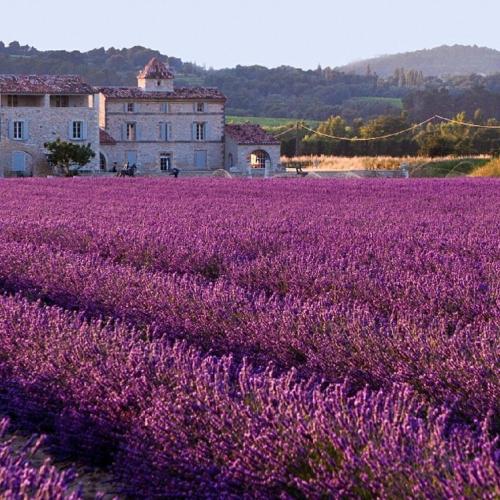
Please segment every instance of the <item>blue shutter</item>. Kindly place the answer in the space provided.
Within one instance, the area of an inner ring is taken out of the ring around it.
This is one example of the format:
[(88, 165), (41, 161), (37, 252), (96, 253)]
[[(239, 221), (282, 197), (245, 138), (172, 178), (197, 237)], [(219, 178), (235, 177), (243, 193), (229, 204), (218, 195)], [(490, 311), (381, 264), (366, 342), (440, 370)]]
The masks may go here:
[(125, 130), (126, 125), (122, 124), (121, 127), (121, 140), (124, 141), (126, 140), (126, 128)]
[(167, 140), (168, 141), (172, 141), (172, 125), (171, 123), (167, 123), (166, 126), (167, 136), (166, 134)]
[(82, 140), (87, 140), (88, 136), (88, 123), (85, 121), (83, 121), (82, 124)]
[(8, 124), (8, 135), (9, 139), (13, 139), (14, 137), (14, 121), (12, 120), (10, 120)]
[(135, 126), (136, 130), (136, 141), (140, 141), (142, 139), (141, 136), (141, 128), (139, 124), (137, 122)]
[(128, 108), (128, 104), (126, 101), (123, 105), (123, 112), (126, 113), (127, 113)]
[(26, 168), (26, 156), (24, 152), (16, 151), (15, 150), (12, 154), (12, 171), (17, 172), (24, 172)]
[(73, 123), (74, 122), (70, 121), (68, 127), (68, 139), (73, 139)]
[(207, 141), (209, 140), (209, 129), (208, 122), (205, 122), (204, 125), (204, 140)]
[(26, 120), (23, 123), (23, 140), (27, 141), (28, 139), (29, 141), (29, 122), (30, 121)]
[(193, 123), (192, 126), (192, 140), (195, 141), (196, 139), (196, 123)]

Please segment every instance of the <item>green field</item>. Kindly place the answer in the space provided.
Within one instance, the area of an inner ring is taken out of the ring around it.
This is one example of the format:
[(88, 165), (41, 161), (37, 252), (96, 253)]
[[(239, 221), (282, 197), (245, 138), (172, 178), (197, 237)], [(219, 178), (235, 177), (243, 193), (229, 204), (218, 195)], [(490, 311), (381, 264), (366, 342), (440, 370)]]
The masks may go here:
[[(257, 124), (267, 128), (280, 127), (287, 125), (293, 126), (298, 121), (303, 121), (298, 119), (292, 118), (280, 118), (260, 117), (238, 116), (227, 116), (227, 123), (234, 124), (250, 123)], [(320, 122), (313, 120), (304, 120), (309, 127), (317, 127)]]
[(473, 170), (488, 163), (489, 159), (468, 158), (464, 159), (455, 159), (451, 160), (435, 161), (424, 164), (412, 166), (410, 169), (410, 176), (413, 177), (419, 178), (442, 177), (461, 177), (471, 174)]
[(368, 102), (386, 104), (402, 110), (403, 108), (403, 101), (399, 98), (379, 97), (373, 96), (375, 97), (354, 97), (350, 99), (349, 98), (349, 102), (363, 102), (370, 103)]

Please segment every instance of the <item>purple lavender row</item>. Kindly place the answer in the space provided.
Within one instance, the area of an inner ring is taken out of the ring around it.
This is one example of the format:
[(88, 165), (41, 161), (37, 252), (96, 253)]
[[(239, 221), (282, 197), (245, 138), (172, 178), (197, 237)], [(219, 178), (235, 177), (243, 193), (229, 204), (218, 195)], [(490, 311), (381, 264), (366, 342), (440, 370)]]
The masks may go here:
[(299, 184), (291, 183), (241, 183), (185, 182), (175, 186), (144, 181), (124, 189), (120, 184), (83, 182), (70, 188), (60, 183), (44, 184), (43, 188), (54, 195), (41, 198), (35, 193), (41, 184), (2, 190), (3, 210), (1, 231), (5, 235), (58, 245), (73, 251), (96, 252), (119, 261), (174, 272), (204, 272), (204, 267), (218, 263), (222, 274), (230, 274), (232, 267), (250, 261), (262, 266), (261, 260), (283, 257), (284, 262), (298, 254), (304, 267), (314, 266), (325, 259), (333, 264), (342, 256), (362, 266), (367, 263), (359, 259), (360, 250), (366, 250), (365, 257), (378, 247), (382, 263), (388, 258), (399, 267), (415, 260), (444, 265), (438, 258), (453, 259), (459, 257), (472, 264), (475, 257), (482, 261), (496, 255), (486, 250), (494, 249), (498, 252), (496, 214), (500, 208), (497, 180), (488, 181), (418, 182), (411, 184), (373, 182), (361, 183), (344, 182)]
[(348, 497), (495, 498), (500, 488), (497, 442), (488, 438), (488, 421), (474, 429), (453, 424), (446, 409), (429, 407), (406, 386), (396, 384), (390, 389), (372, 392), (365, 389), (351, 396), (346, 383), (322, 388), (313, 382), (297, 382), (294, 372), (276, 378), (270, 369), (256, 374), (247, 363), (238, 366), (230, 358), (206, 357), (180, 343), (172, 346), (121, 326), (82, 321), (79, 317), (55, 308), (31, 304), (19, 297), (0, 298), (0, 379), (12, 412), (25, 419), (42, 418), (60, 442), (89, 458), (107, 452), (114, 462), (116, 474), (135, 497), (189, 496), (208, 497), (300, 497), (341, 496)]
[(84, 498), (78, 491), (74, 491), (72, 484), (75, 478), (73, 473), (66, 471), (60, 472), (47, 461), (38, 467), (31, 464), (31, 458), (37, 451), (42, 442), (42, 438), (33, 443), (26, 445), (24, 450), (15, 450), (6, 435), (8, 420), (3, 418), (0, 422), (0, 497), (9, 500), (43, 499), (60, 500), (79, 500)]
[[(484, 418), (489, 410), (499, 411), (500, 387), (496, 371), (500, 341), (500, 315), (495, 314), (496, 303), (489, 294), (482, 294), (484, 302), (471, 300), (470, 305), (478, 310), (468, 323), (462, 321), (453, 334), (449, 334), (449, 323), (454, 316), (442, 318), (440, 305), (428, 304), (428, 308), (420, 312), (411, 305), (387, 315), (370, 307), (363, 298), (353, 298), (347, 302), (339, 302), (326, 296), (305, 300), (293, 298), (270, 298), (221, 281), (208, 285), (194, 277), (169, 275), (113, 264), (96, 256), (89, 256), (60, 251), (55, 254), (50, 246), (11, 242), (0, 244), (0, 285), (10, 291), (19, 291), (32, 298), (39, 298), (68, 309), (77, 309), (91, 316), (103, 316), (125, 321), (137, 328), (152, 328), (155, 336), (186, 340), (204, 350), (220, 354), (232, 353), (239, 359), (246, 356), (261, 366), (272, 360), (281, 369), (298, 368), (304, 376), (318, 375), (331, 382), (347, 378), (357, 387), (368, 384), (374, 387), (406, 382), (434, 403), (449, 405), (469, 418)], [(426, 316), (434, 314), (433, 321), (425, 327)]]

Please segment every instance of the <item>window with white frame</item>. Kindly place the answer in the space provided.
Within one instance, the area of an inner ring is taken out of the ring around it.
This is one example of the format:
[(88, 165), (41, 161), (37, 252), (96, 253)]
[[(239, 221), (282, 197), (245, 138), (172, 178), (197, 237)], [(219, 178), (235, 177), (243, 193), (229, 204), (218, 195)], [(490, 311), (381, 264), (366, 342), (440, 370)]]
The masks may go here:
[(204, 123), (195, 123), (195, 137), (194, 137), (196, 141), (202, 141), (206, 140), (206, 124)]
[(126, 124), (126, 139), (129, 141), (135, 141), (137, 136), (136, 131), (136, 123), (131, 122)]
[(23, 140), (24, 138), (24, 131), (25, 133), (24, 127), (25, 125), (23, 121), (14, 121), (13, 124), (13, 139), (16, 140)]
[(72, 134), (71, 139), (76, 140), (81, 140), (85, 137), (83, 132), (84, 126), (82, 121), (73, 121), (72, 124)]
[(166, 171), (170, 171), (172, 167), (172, 155), (168, 153), (167, 153), (160, 155), (160, 170), (166, 172)]
[(203, 113), (205, 110), (205, 106), (203, 102), (198, 102), (196, 105), (196, 111), (199, 113)]
[(126, 106), (127, 112), (131, 113), (135, 112), (135, 104), (133, 103), (127, 103), (127, 108)]

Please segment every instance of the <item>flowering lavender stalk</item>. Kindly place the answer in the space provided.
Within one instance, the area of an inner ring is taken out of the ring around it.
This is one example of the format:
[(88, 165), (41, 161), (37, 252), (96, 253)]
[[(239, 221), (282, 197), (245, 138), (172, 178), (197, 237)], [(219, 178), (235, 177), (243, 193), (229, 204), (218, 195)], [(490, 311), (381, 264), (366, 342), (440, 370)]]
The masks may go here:
[(46, 460), (40, 467), (33, 466), (30, 462), (30, 457), (37, 451), (43, 440), (39, 439), (34, 443), (30, 445), (23, 451), (14, 451), (6, 437), (6, 432), (8, 425), (7, 419), (1, 419), (0, 424), (0, 497), (9, 500), (24, 500), (28, 498), (32, 499), (77, 500), (84, 498), (78, 491), (72, 491), (71, 483), (75, 480), (74, 474), (68, 471), (60, 472)]

